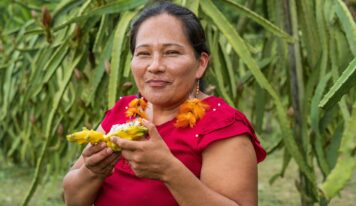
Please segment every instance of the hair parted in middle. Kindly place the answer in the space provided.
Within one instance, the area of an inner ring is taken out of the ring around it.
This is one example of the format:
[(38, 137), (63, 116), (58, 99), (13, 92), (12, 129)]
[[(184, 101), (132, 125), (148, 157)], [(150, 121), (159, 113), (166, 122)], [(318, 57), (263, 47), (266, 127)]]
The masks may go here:
[(142, 23), (146, 20), (152, 17), (162, 14), (167, 14), (175, 17), (181, 21), (183, 26), (184, 32), (186, 36), (194, 50), (196, 58), (199, 58), (202, 52), (209, 54), (210, 53), (206, 43), (206, 39), (204, 30), (198, 18), (193, 12), (186, 8), (172, 3), (168, 1), (160, 1), (145, 9), (141, 13), (135, 20), (131, 25), (130, 40), (130, 48), (132, 55), (135, 49), (136, 43), (136, 37), (139, 29)]

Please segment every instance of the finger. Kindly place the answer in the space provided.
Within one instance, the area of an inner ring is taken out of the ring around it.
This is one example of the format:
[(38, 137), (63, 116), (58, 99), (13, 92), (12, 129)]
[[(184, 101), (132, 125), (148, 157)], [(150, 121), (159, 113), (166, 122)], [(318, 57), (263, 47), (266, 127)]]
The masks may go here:
[(82, 154), (83, 156), (88, 157), (103, 150), (106, 146), (106, 143), (102, 142), (102, 143), (94, 145), (90, 144), (85, 148)]
[(151, 122), (145, 119), (144, 120), (143, 118), (142, 123), (148, 130), (148, 133), (150, 138), (158, 139), (162, 139), (158, 131), (157, 130), (155, 125)]
[(141, 136), (143, 137), (138, 137), (136, 140), (136, 137), (134, 141), (143, 141), (147, 140), (147, 137), (145, 136)]
[(93, 166), (98, 165), (98, 164), (109, 156), (112, 155), (113, 151), (109, 148), (105, 148), (107, 149), (104, 149), (88, 157), (87, 156), (86, 165), (89, 166)]
[(133, 161), (134, 159), (134, 151), (128, 150), (122, 150), (122, 155), (125, 159), (129, 161)]
[(111, 170), (115, 165), (118, 160), (120, 155), (119, 155), (115, 153), (114, 153), (110, 156), (109, 156), (102, 161), (98, 164), (98, 167), (102, 169), (109, 168)]
[(115, 158), (110, 161), (112, 162), (110, 162), (103, 168), (102, 169), (104, 172), (105, 170), (105, 173), (109, 174), (109, 175), (114, 173), (115, 169), (115, 165), (116, 165), (119, 159), (120, 158)]
[(112, 137), (111, 140), (113, 142), (119, 146), (122, 150), (141, 150), (142, 148), (142, 141), (136, 141), (128, 140), (116, 137)]

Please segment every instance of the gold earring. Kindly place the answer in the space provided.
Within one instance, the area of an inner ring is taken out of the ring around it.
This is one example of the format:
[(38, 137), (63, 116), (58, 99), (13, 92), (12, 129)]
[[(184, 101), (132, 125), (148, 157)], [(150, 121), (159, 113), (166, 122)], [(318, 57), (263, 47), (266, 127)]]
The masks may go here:
[(195, 98), (199, 98), (198, 97), (200, 91), (200, 88), (199, 83), (200, 85), (200, 81), (201, 80), (197, 79), (196, 87)]

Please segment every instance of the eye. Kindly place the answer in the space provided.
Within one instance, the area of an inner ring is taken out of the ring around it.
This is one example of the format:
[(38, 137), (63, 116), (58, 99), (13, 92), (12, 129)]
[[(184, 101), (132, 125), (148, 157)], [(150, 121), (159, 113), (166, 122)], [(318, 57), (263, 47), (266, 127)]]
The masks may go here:
[(140, 51), (136, 53), (136, 56), (146, 57), (150, 55), (150, 53), (145, 51)]
[(175, 50), (169, 50), (165, 52), (166, 55), (173, 56), (178, 55), (181, 53), (179, 51)]

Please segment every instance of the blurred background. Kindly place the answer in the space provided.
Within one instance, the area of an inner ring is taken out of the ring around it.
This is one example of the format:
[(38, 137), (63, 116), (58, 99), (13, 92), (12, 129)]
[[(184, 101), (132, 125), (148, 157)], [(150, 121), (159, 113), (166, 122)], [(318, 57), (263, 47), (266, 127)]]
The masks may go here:
[[(259, 205), (354, 205), (356, 201), (356, 50), (356, 0), (174, 0), (177, 4), (186, 6), (199, 16), (206, 31), (208, 43), (211, 53), (211, 61), (204, 80), (206, 93), (222, 97), (231, 105), (245, 113), (252, 122), (263, 146), (267, 149), (269, 154), (266, 160), (259, 164)], [(0, 205), (63, 205), (61, 182), (64, 175), (80, 154), (83, 147), (66, 142), (65, 135), (86, 127), (96, 129), (106, 110), (110, 108), (120, 96), (133, 94), (137, 92), (130, 70), (131, 55), (129, 51), (128, 32), (132, 20), (144, 7), (156, 1), (144, 0), (0, 0)]]

